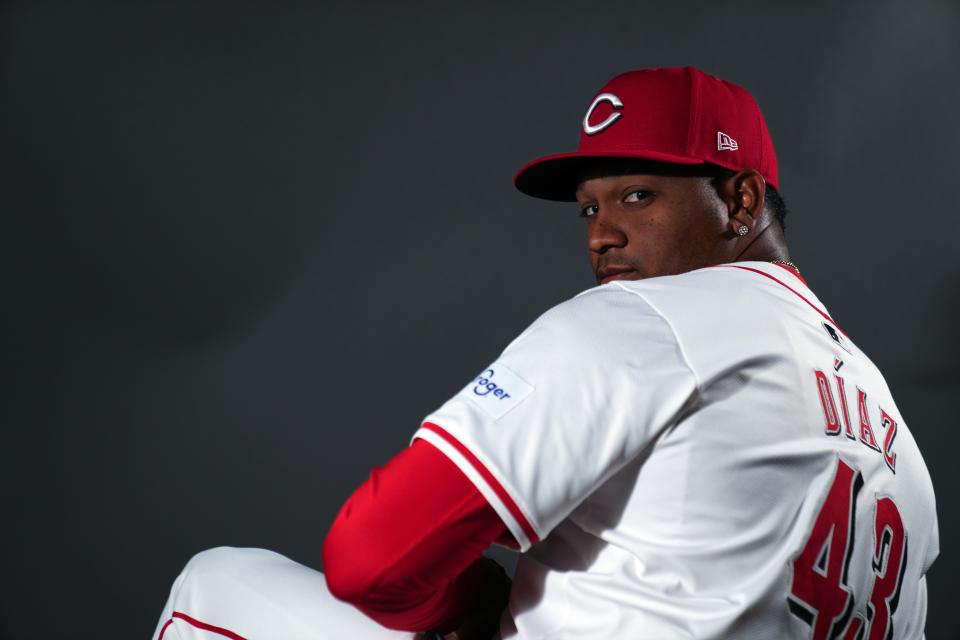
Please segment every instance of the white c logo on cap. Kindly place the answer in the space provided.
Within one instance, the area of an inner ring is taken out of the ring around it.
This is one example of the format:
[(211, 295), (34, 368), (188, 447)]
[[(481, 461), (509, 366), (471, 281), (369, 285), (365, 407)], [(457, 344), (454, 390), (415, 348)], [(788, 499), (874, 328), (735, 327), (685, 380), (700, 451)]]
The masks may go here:
[[(603, 93), (598, 95), (590, 106), (583, 120), (583, 126), (584, 132), (588, 135), (595, 135), (608, 127), (612, 124), (622, 115), (619, 111), (624, 106), (621, 100), (615, 95), (611, 93)], [(617, 111), (611, 114), (602, 122), (596, 125), (590, 125), (589, 121), (593, 112), (601, 102), (609, 102)]]

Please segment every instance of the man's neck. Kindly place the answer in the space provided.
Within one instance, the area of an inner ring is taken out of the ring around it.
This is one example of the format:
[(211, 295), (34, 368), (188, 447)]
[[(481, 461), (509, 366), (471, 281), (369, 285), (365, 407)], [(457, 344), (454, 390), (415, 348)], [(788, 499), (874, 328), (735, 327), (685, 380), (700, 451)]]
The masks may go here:
[(777, 222), (771, 221), (763, 226), (749, 244), (734, 258), (733, 262), (744, 261), (768, 261), (777, 260), (790, 261), (789, 252), (782, 228)]

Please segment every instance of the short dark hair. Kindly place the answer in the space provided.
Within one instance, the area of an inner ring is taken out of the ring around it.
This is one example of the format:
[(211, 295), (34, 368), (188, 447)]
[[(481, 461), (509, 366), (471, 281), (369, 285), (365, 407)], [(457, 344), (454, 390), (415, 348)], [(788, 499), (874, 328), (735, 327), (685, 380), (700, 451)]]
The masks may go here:
[(786, 219), (788, 212), (787, 206), (783, 198), (779, 193), (778, 190), (768, 183), (766, 187), (764, 202), (764, 208), (770, 210), (779, 224), (782, 230), (786, 230)]

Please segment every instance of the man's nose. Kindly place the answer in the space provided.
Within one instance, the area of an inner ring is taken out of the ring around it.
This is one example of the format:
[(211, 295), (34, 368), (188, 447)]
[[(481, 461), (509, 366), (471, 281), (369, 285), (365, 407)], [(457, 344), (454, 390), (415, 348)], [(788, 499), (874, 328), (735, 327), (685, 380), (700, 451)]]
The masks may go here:
[(603, 215), (602, 212), (598, 212), (594, 221), (588, 227), (588, 247), (590, 251), (600, 254), (604, 253), (611, 248), (621, 248), (627, 244), (627, 236), (616, 222)]

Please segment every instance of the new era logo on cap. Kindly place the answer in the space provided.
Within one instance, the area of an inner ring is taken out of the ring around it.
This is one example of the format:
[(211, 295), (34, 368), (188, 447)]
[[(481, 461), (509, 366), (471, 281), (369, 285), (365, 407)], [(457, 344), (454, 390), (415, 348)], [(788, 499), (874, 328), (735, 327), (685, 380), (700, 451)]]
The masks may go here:
[(735, 151), (738, 150), (738, 143), (731, 137), (721, 131), (717, 131), (717, 150), (731, 150)]

